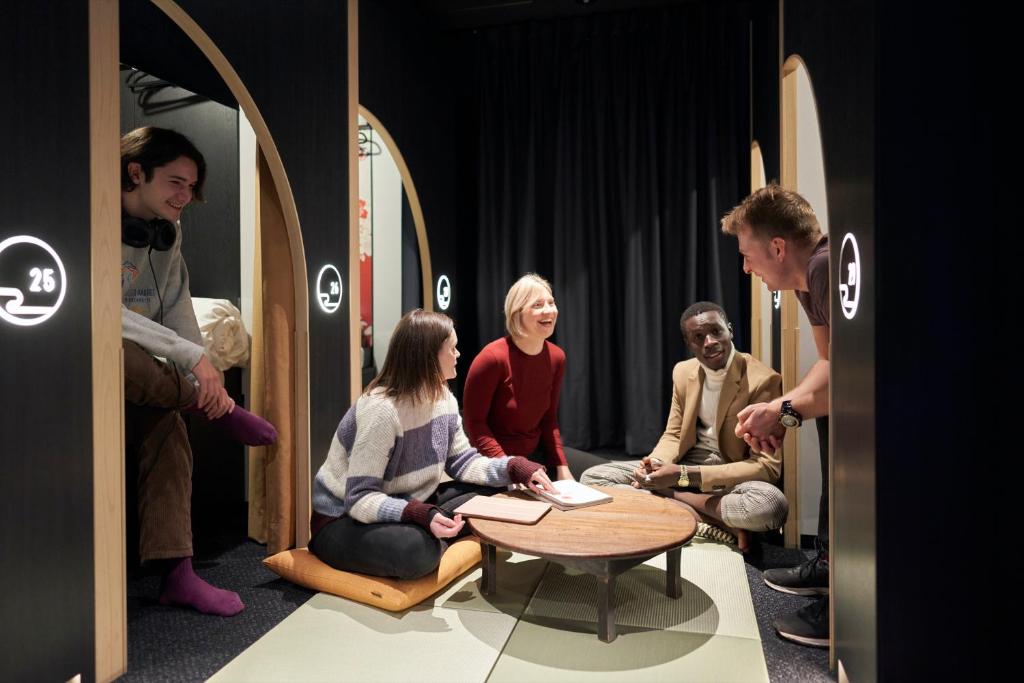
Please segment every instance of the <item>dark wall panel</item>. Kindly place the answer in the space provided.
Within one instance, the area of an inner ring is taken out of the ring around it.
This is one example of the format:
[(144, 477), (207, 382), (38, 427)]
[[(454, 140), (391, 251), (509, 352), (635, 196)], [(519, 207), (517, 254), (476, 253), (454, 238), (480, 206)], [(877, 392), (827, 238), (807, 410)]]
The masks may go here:
[(455, 238), (457, 155), (467, 131), (457, 117), (456, 87), (460, 79), (459, 63), (452, 57), (451, 41), (441, 30), (436, 16), (412, 2), (361, 2), (359, 9), (359, 100), (390, 133), (406, 161), (420, 201), (430, 248), (433, 278), (430, 295), (437, 311), (436, 281), (440, 274), (447, 274), (452, 283), (451, 305), (446, 312), (458, 321), (463, 302), (471, 301), (472, 294), (458, 276), (455, 265)]
[[(66, 297), (51, 318), (35, 326), (16, 326), (0, 319), (0, 546), (0, 583), (7, 588), (0, 604), (0, 678), (13, 681), (40, 680), (64, 681), (79, 673), (91, 681), (94, 665), (93, 600), (91, 325), (90, 309), (90, 195), (88, 3), (83, 0), (60, 3), (14, 0), (4, 4), (4, 19), (0, 24), (0, 86), (6, 102), (0, 110), (0, 242), (15, 235), (32, 234), (56, 249), (66, 271)], [(10, 249), (0, 254), (0, 287), (16, 288), (26, 294), (26, 305), (51, 305), (55, 297), (30, 292), (29, 270), (50, 265), (44, 251)], [(12, 302), (10, 294), (0, 294), (0, 307)], [(54, 292), (59, 291), (60, 279), (55, 273)]]
[[(998, 375), (1002, 351), (989, 352), (992, 328), (1015, 288), (999, 283), (1000, 274), (1010, 272), (1009, 251), (996, 235), (1007, 213), (1001, 203), (1016, 195), (1001, 186), (996, 142), (1018, 136), (996, 128), (995, 105), (1006, 93), (999, 66), (1009, 64), (1011, 26), (960, 3), (817, 3), (812, 0), (785, 0), (785, 51), (803, 56), (815, 87), (825, 158), (832, 240), (833, 312), (833, 596), (838, 654), (851, 680), (994, 680), (1005, 650), (996, 615), (1019, 567), (1004, 557), (1015, 541), (997, 507), (1009, 469), (997, 473), (1002, 445), (992, 443), (1012, 423), (987, 409), (1008, 404), (1009, 383)], [(860, 240), (860, 309), (852, 322), (840, 315), (838, 285), (849, 281), (841, 257), (841, 238), (850, 231)], [(990, 587), (975, 596), (968, 587)], [(971, 428), (984, 422), (996, 429)]]
[(314, 473), (325, 458), (336, 425), (349, 403), (349, 347), (346, 305), (329, 315), (320, 309), (315, 294), (315, 279), (322, 265), (332, 263), (347, 282), (348, 201), (347, 156), (347, 11), (345, 2), (318, 0), (297, 4), (262, 0), (224, 0), (216, 3), (190, 0), (178, 2), (219, 47), (244, 82), (266, 122), (281, 155), (296, 202), (306, 256), (310, 306), (309, 311), (311, 464)]
[[(877, 666), (878, 625), (876, 604), (882, 597), (882, 586), (876, 588), (876, 515), (875, 430), (875, 298), (877, 290), (876, 269), (883, 265), (875, 259), (874, 241), (876, 232), (875, 199), (875, 39), (873, 3), (867, 1), (825, 5), (801, 0), (785, 0), (783, 21), (784, 59), (799, 54), (807, 67), (816, 100), (824, 157), (831, 253), (832, 311), (832, 408), (831, 423), (833, 488), (831, 494), (833, 601), (837, 650), (851, 680), (873, 680)], [(839, 271), (844, 236), (851, 234), (858, 244), (860, 256), (859, 306), (852, 320), (842, 314), (838, 286), (847, 281), (848, 273)]]
[(237, 107), (234, 97), (221, 77), (195, 43), (186, 35), (155, 5), (149, 0), (119, 0), (120, 24), (120, 41), (121, 63), (171, 81), (178, 85), (229, 107)]
[[(1016, 82), (1017, 23), (970, 3), (934, 2), (924, 10), (914, 3), (878, 3), (878, 231), (877, 349), (878, 657), (882, 680), (998, 680), (1013, 663), (1012, 629), (1000, 629), (997, 612), (1013, 608), (1020, 572), (1010, 514), (1001, 513), (1000, 501), (1011, 502), (1009, 456), (1015, 419), (1002, 411), (1018, 402), (1009, 396), (1015, 383), (1000, 372), (1004, 342), (1010, 355), (1021, 344), (1008, 315), (1017, 298), (1015, 252), (1009, 243), (1019, 191), (1010, 164), (1016, 164), (1020, 123), (999, 127), (996, 112), (1017, 116), (1005, 103)], [(949, 605), (956, 586), (990, 586), (992, 595), (966, 596)], [(909, 544), (898, 521), (916, 514), (923, 513)], [(957, 550), (961, 539), (983, 551)], [(992, 424), (992, 429), (973, 429), (970, 425)]]

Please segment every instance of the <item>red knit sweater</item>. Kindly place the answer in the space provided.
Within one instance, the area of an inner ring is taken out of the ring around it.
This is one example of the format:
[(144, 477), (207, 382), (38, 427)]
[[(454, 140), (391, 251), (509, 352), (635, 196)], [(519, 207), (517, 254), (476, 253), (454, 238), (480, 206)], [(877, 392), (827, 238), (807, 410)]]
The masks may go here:
[(466, 378), (463, 404), (464, 426), (471, 442), (481, 453), (494, 457), (504, 454), (530, 456), (541, 444), (547, 457), (547, 464), (552, 467), (566, 464), (557, 418), (558, 401), (565, 367), (565, 354), (558, 346), (546, 341), (541, 352), (534, 356), (526, 355), (506, 336), (485, 346), (473, 361)]

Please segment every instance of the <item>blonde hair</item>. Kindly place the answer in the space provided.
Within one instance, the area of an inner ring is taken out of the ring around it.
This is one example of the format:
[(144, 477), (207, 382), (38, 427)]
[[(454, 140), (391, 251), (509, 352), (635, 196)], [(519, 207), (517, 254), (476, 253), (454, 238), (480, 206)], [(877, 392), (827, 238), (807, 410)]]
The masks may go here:
[(545, 290), (548, 294), (554, 296), (549, 282), (536, 273), (527, 273), (520, 277), (510, 288), (505, 299), (504, 308), (506, 329), (513, 338), (524, 336), (521, 319), (521, 313), (534, 298), (533, 293), (539, 289)]

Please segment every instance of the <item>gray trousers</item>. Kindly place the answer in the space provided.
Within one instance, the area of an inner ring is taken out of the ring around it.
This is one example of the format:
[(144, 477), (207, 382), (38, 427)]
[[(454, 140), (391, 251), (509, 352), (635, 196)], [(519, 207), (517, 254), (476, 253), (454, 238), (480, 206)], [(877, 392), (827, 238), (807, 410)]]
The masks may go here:
[[(780, 528), (784, 523), (788, 514), (788, 502), (780, 489), (770, 483), (759, 481), (749, 481), (738, 484), (728, 491), (712, 494), (722, 496), (720, 509), (724, 523), (733, 528), (755, 531), (767, 531)], [(633, 472), (642, 465), (640, 460), (634, 461), (618, 461), (592, 467), (586, 470), (580, 479), (581, 483), (595, 486), (630, 487), (633, 480)]]

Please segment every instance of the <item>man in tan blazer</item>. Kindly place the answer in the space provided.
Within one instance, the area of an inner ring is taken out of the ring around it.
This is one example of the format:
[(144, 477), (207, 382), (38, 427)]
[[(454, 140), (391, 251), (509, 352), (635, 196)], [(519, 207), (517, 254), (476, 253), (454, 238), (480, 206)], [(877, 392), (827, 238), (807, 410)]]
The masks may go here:
[(687, 308), (680, 319), (684, 340), (694, 357), (674, 367), (672, 405), (664, 434), (650, 455), (639, 461), (614, 462), (593, 467), (582, 474), (581, 482), (592, 485), (631, 486), (671, 497), (692, 512), (700, 522), (697, 534), (736, 543), (742, 551), (748, 549), (749, 531), (765, 531), (781, 527), (788, 513), (788, 502), (775, 484), (781, 475), (781, 453), (755, 453), (735, 432), (738, 413), (749, 405), (773, 400), (782, 394), (782, 382), (779, 374), (748, 354), (734, 350), (731, 326), (723, 309), (712, 302), (698, 302)]

